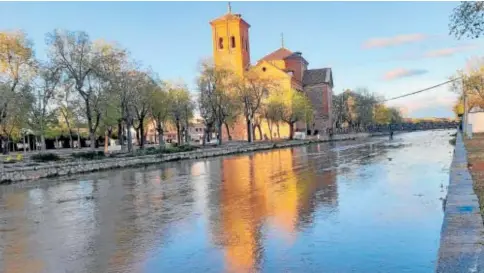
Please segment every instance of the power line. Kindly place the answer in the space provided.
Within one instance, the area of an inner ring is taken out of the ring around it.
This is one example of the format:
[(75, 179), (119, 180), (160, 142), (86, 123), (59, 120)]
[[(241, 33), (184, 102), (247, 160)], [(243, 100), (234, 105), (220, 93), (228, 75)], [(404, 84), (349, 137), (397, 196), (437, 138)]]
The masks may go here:
[(463, 77), (459, 77), (454, 79), (453, 79), (427, 88), (416, 91), (415, 92), (409, 93), (395, 97), (388, 99), (387, 99), (382, 102), (385, 102), (401, 98), (417, 94), (423, 92), (428, 91), (430, 90), (438, 87), (449, 83), (460, 79)]

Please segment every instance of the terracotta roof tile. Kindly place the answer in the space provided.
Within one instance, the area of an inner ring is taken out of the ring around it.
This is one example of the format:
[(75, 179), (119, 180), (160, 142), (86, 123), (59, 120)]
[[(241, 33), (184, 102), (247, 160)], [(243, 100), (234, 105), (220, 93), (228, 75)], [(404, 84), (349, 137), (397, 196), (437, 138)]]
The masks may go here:
[(294, 53), (285, 48), (281, 48), (267, 55), (261, 59), (260, 60), (260, 61), (264, 60), (268, 61), (279, 60), (283, 60)]

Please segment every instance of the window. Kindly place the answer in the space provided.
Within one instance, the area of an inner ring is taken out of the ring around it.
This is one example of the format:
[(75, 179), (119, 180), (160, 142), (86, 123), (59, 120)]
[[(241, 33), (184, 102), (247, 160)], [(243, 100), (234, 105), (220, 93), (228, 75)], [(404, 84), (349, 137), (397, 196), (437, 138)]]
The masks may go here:
[(234, 48), (236, 47), (235, 37), (233, 36), (231, 36), (231, 47)]
[(223, 49), (223, 38), (220, 37), (218, 41), (218, 43), (219, 49)]
[(262, 71), (265, 72), (266, 72), (267, 68), (266, 70), (266, 67), (262, 67)]
[(245, 45), (246, 51), (249, 51), (249, 44), (247, 39), (245, 42)]

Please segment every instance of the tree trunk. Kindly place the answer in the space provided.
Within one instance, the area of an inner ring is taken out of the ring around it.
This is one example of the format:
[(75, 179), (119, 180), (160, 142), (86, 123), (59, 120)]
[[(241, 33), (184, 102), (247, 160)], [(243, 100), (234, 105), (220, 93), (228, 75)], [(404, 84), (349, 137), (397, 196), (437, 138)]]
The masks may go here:
[(209, 131), (205, 128), (204, 128), (202, 140), (202, 146), (205, 146), (206, 144), (207, 137), (208, 133), (206, 132)]
[[(78, 149), (81, 149), (81, 145), (80, 134), (80, 128), (77, 128), (77, 137), (78, 145)], [(71, 137), (72, 139), (72, 136)]]
[(248, 142), (253, 142), (253, 140), (252, 135), (253, 137), (252, 130), (251, 121), (249, 117), (247, 115), (246, 118), (246, 122), (247, 134), (247, 138)]
[(258, 125), (257, 126), (260, 138), (260, 140), (263, 140), (262, 132), (260, 124)]
[(177, 137), (177, 144), (180, 145), (182, 144), (181, 141), (180, 123), (177, 119), (176, 123)]
[(207, 127), (206, 130), (207, 135), (206, 138), (207, 136), (207, 141), (209, 142), (211, 141), (212, 125), (211, 125)]
[(218, 144), (221, 145), (222, 145), (222, 128), (223, 124), (221, 123), (219, 123), (218, 126)]
[(185, 130), (185, 143), (188, 144), (189, 144), (190, 137), (189, 134), (189, 125), (188, 114), (185, 115), (186, 118), (185, 123), (186, 123)]
[(45, 137), (42, 133), (41, 135), (41, 141), (40, 139), (41, 143), (41, 151), (45, 151), (46, 150), (45, 143)]
[[(227, 122), (224, 123), (225, 125), (227, 133), (229, 142), (230, 141), (232, 140), (232, 136), (231, 136), (229, 127)], [(221, 131), (221, 127), (219, 130)]]
[(290, 133), (289, 140), (293, 140), (294, 129), (293, 127), (294, 123), (288, 122), (289, 127), (290, 131)]
[(163, 133), (164, 135), (163, 128), (160, 123), (159, 125), (158, 123), (158, 137), (159, 145), (160, 149), (164, 149), (165, 147), (164, 138)]
[(118, 142), (120, 146), (121, 144), (121, 148), (122, 150), (124, 146), (123, 131), (122, 124), (122, 120), (118, 120)]
[(280, 129), (279, 124), (280, 123), (276, 123), (277, 132), (278, 138), (279, 140), (280, 138), (280, 132), (279, 127)]
[(137, 120), (139, 121), (140, 140), (139, 145), (141, 149), (144, 148), (145, 141), (144, 138), (145, 140), (144, 131), (144, 118), (142, 119)]
[(130, 119), (128, 119), (127, 123), (126, 121), (127, 140), (127, 144), (128, 152), (132, 152), (133, 150), (132, 140), (132, 136), (131, 129), (132, 127)]
[(272, 131), (273, 127), (273, 123), (268, 120), (267, 122), (270, 135), (271, 142), (273, 139), (273, 133)]
[(90, 128), (90, 148), (93, 150), (95, 150), (96, 146), (96, 141), (95, 134)]
[(109, 136), (107, 129), (105, 132), (104, 148), (104, 152), (107, 153), (108, 153)]
[(135, 129), (135, 133), (136, 131), (135, 135), (138, 146), (140, 146), (140, 141), (139, 126), (138, 128), (134, 127)]

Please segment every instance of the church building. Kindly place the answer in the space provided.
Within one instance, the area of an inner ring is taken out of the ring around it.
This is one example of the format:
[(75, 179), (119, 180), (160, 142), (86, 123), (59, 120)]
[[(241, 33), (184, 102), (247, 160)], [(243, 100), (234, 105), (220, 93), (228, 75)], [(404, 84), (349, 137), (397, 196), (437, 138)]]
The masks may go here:
[[(305, 131), (310, 130), (312, 134), (316, 130), (321, 134), (325, 133), (327, 128), (332, 127), (332, 100), (333, 78), (331, 68), (308, 69), (309, 62), (303, 57), (301, 52), (288, 50), (284, 45), (283, 40), (280, 48), (260, 59), (255, 64), (251, 66), (250, 49), (249, 24), (243, 19), (241, 15), (232, 13), (229, 3), (229, 11), (224, 15), (211, 21), (214, 65), (229, 68), (236, 74), (242, 77), (246, 71), (254, 71), (262, 77), (268, 77), (275, 80), (282, 90), (294, 89), (307, 95), (311, 102), (315, 116), (311, 124), (297, 123), (294, 131)], [(241, 119), (229, 130), (233, 140), (247, 140), (247, 132), (244, 118)], [(256, 129), (256, 139), (270, 138), (267, 121), (263, 120), (260, 125), (262, 135), (258, 134)], [(279, 136), (273, 131), (273, 137), (289, 138), (289, 125), (280, 123), (279, 128)], [(227, 133), (224, 127), (223, 138), (227, 140)]]

